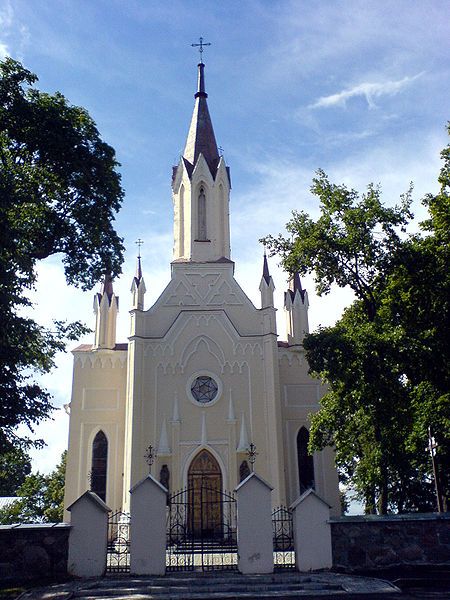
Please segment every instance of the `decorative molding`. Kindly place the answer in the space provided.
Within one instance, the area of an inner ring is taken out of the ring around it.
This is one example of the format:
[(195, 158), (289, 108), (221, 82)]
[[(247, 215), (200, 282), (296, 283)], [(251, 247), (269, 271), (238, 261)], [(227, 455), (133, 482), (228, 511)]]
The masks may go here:
[(112, 369), (119, 368), (121, 369), (126, 367), (127, 359), (127, 351), (111, 351), (111, 353), (105, 354), (96, 351), (94, 352), (82, 352), (76, 354), (74, 358), (74, 366), (79, 365), (83, 368), (96, 368), (103, 369), (108, 368)]
[(222, 368), (226, 361), (223, 351), (213, 339), (203, 334), (198, 336), (189, 342), (183, 351), (180, 362), (184, 369), (190, 358), (199, 351), (200, 344), (205, 344), (208, 352), (214, 357)]
[(195, 292), (200, 299), (204, 301), (211, 293), (219, 280), (222, 274), (215, 272), (217, 273), (210, 273), (202, 275), (199, 273), (187, 273), (183, 275), (189, 283), (191, 287)]

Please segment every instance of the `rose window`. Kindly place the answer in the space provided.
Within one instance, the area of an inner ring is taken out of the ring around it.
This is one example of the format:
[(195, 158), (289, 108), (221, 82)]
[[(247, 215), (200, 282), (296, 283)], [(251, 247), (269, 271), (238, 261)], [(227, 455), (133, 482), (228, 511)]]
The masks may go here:
[(193, 382), (191, 386), (191, 392), (196, 401), (206, 404), (214, 400), (217, 395), (218, 391), (218, 386), (216, 382), (211, 377), (207, 376), (198, 376)]

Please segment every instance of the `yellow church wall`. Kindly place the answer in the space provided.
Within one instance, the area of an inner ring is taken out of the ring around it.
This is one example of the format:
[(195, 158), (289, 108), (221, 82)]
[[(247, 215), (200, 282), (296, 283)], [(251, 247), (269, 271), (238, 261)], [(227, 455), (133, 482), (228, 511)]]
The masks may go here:
[[(70, 406), (69, 448), (68, 453), (64, 507), (68, 506), (90, 487), (89, 479), (92, 462), (92, 445), (96, 434), (102, 429), (108, 441), (107, 479), (106, 502), (112, 509), (119, 509), (122, 504), (122, 481), (124, 446), (124, 433), (126, 390), (126, 351), (99, 350), (94, 352), (90, 351), (74, 352), (74, 366), (72, 396)], [(65, 520), (69, 521), (69, 514), (65, 512)]]
[[(299, 479), (296, 441), (299, 430), (303, 426), (310, 430), (310, 414), (318, 410), (321, 397), (326, 393), (326, 387), (319, 381), (312, 378), (308, 373), (308, 366), (302, 349), (280, 348), (279, 356), (281, 391), (282, 422), (285, 464), (286, 470), (286, 487), (288, 502), (292, 503), (299, 495)], [(315, 490), (331, 507), (331, 515), (338, 516), (341, 512), (338, 487), (337, 473), (334, 462), (334, 453), (331, 448), (327, 448), (323, 451), (314, 453)]]

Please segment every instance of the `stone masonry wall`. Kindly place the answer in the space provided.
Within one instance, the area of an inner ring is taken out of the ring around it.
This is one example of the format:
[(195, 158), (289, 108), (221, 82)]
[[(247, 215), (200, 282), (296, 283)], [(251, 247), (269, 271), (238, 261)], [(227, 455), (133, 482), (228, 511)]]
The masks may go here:
[(69, 525), (61, 523), (62, 524), (25, 524), (0, 526), (0, 581), (11, 580), (19, 581), (49, 578), (53, 579), (66, 576), (67, 572)]
[(402, 565), (450, 565), (450, 513), (440, 514), (416, 514), (385, 516), (342, 517), (330, 520), (332, 539), (333, 563), (334, 568), (356, 571), (361, 570), (383, 569)]

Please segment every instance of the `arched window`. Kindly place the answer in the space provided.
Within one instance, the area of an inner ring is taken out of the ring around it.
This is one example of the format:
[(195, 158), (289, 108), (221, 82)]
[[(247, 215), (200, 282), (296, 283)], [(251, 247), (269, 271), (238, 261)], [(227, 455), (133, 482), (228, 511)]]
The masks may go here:
[(249, 466), (247, 461), (243, 460), (241, 464), (239, 470), (239, 477), (240, 482), (241, 482), (248, 477), (251, 473)]
[(299, 431), (297, 437), (297, 454), (298, 464), (299, 482), (300, 494), (303, 494), (308, 489), (315, 487), (314, 466), (313, 456), (308, 453), (309, 431), (303, 426)]
[(205, 192), (202, 186), (200, 189), (198, 200), (198, 240), (207, 240), (207, 229), (206, 206), (206, 197)]
[(91, 491), (95, 492), (103, 501), (106, 501), (107, 464), (108, 446), (108, 441), (103, 431), (99, 431), (96, 435), (93, 442), (92, 451), (91, 483)]

